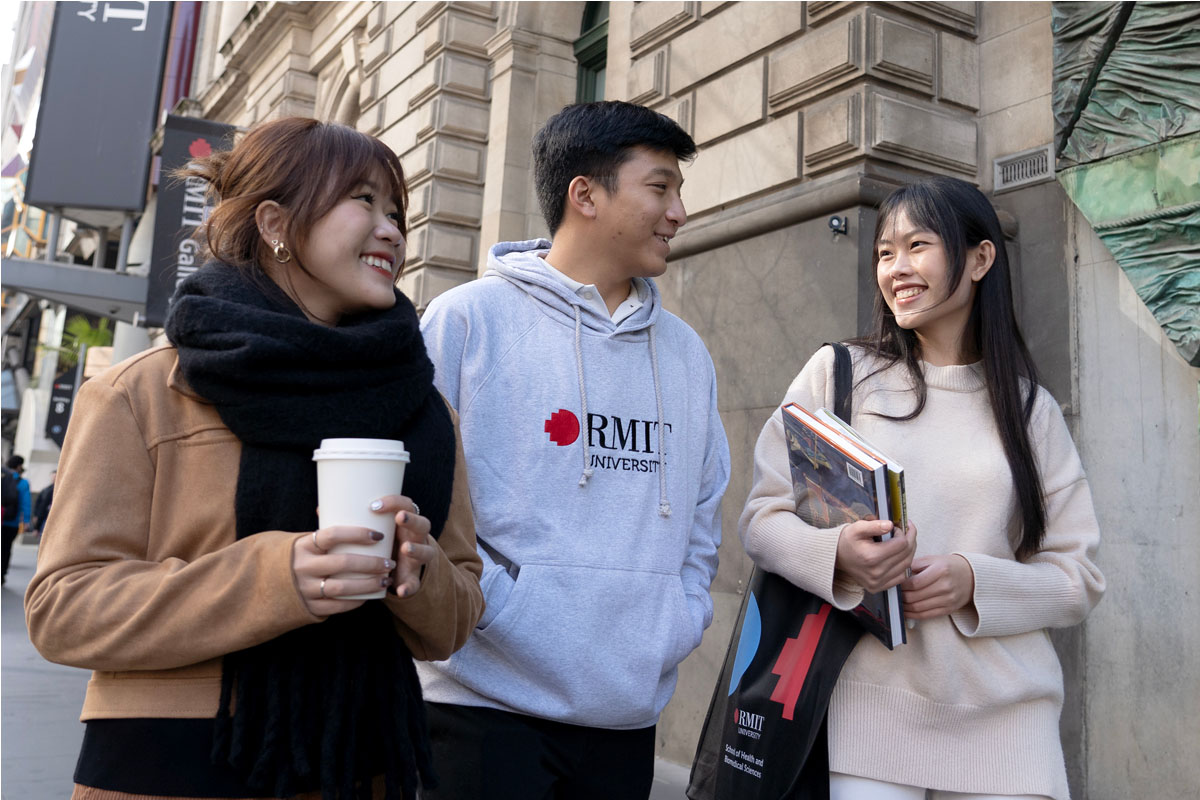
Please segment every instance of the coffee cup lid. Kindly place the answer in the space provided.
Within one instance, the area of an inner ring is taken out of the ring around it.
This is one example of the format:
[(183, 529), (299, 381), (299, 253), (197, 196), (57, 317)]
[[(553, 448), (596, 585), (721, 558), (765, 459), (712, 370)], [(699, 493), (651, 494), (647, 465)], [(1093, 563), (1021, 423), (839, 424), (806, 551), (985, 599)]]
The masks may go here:
[(386, 439), (360, 438), (334, 438), (321, 440), (320, 448), (313, 452), (313, 461), (339, 459), (366, 459), (409, 461), (409, 454), (405, 449), (403, 441)]

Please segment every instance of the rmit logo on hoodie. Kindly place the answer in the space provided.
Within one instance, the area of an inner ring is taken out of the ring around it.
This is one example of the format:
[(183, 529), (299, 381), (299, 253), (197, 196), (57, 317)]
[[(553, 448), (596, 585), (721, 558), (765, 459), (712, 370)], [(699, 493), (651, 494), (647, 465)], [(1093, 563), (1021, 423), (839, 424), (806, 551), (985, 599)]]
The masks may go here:
[[(644, 454), (657, 456), (658, 420), (626, 419), (612, 415), (588, 413), (587, 418), (588, 447), (601, 451), (590, 453), (589, 466), (602, 469), (656, 473), (659, 459), (620, 455), (615, 453)], [(568, 446), (576, 442), (581, 431), (580, 421), (572, 411), (560, 408), (545, 419), (544, 428), (550, 442), (560, 447)], [(670, 436), (672, 429), (671, 423), (664, 423), (664, 436)]]

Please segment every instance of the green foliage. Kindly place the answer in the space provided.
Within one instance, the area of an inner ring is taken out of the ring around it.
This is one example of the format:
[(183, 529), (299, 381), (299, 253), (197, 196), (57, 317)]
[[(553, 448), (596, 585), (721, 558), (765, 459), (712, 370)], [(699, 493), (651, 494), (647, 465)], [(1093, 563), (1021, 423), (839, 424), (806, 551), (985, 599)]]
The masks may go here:
[(77, 365), (82, 347), (109, 347), (113, 341), (113, 332), (110, 328), (110, 319), (100, 318), (94, 326), (86, 316), (76, 315), (68, 319), (64, 327), (61, 347), (47, 347), (46, 349), (57, 351), (60, 371)]

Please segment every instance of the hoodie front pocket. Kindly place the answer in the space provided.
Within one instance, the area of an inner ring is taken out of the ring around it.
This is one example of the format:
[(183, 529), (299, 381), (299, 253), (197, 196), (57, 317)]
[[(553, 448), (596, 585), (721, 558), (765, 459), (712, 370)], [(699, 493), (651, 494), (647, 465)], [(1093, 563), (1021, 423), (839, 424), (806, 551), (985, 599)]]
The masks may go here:
[(672, 688), (667, 685), (683, 642), (689, 641), (690, 616), (678, 574), (564, 565), (524, 564), (504, 608), (486, 629), (479, 630), (453, 660), (455, 678), (470, 689), (523, 713), (585, 725), (615, 727), (652, 723)]

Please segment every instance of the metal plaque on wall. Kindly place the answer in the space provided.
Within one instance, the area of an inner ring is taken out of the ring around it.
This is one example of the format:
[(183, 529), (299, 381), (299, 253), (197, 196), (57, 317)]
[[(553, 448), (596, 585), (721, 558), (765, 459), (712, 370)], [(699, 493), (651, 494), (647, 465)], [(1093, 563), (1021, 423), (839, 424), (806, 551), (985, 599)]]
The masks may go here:
[(206, 199), (207, 181), (193, 177), (179, 181), (170, 177), (172, 171), (185, 165), (192, 160), (232, 147), (233, 126), (206, 120), (169, 115), (164, 125), (161, 155), (161, 177), (158, 191), (149, 282), (144, 324), (161, 328), (177, 285), (202, 264), (204, 248), (196, 234), (210, 212)]
[(168, 43), (172, 2), (60, 2), (56, 4), (25, 198), (28, 203), (45, 209), (72, 208), (142, 211), (146, 199), (150, 159), (149, 143), (155, 129), (165, 54)]

